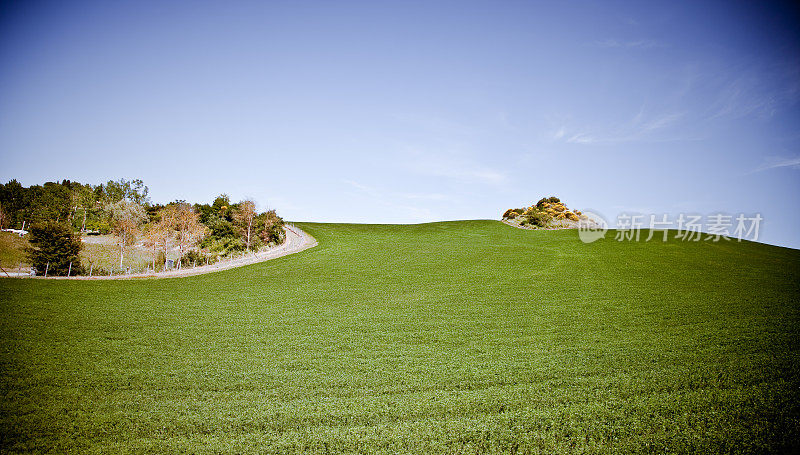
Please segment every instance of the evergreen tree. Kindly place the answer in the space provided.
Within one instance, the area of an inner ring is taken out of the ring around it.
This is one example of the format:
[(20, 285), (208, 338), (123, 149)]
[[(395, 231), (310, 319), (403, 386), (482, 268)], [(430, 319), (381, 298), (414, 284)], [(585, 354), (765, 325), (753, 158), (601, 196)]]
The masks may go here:
[(71, 271), (71, 275), (77, 275), (81, 269), (78, 255), (82, 246), (79, 236), (74, 234), (70, 226), (65, 223), (46, 221), (31, 226), (29, 240), (32, 246), (26, 250), (32, 264), (39, 274), (44, 274), (47, 269), (47, 275), (67, 275)]

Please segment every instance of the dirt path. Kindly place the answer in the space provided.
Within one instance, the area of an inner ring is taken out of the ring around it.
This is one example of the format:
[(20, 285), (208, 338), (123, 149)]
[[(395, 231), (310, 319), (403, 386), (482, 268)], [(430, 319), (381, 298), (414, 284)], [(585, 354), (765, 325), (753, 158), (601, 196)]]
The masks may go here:
[[(100, 276), (52, 277), (46, 277), (38, 276), (29, 278), (44, 279), (100, 280), (115, 279), (141, 279), (168, 278), (190, 276), (219, 271), (248, 265), (296, 253), (315, 246), (318, 244), (314, 238), (295, 226), (285, 225), (286, 239), (282, 244), (234, 259), (221, 261), (207, 266), (200, 266), (157, 273), (140, 273), (109, 276)], [(20, 276), (15, 274), (9, 273), (13, 276)], [(7, 276), (0, 272), (2, 276)]]

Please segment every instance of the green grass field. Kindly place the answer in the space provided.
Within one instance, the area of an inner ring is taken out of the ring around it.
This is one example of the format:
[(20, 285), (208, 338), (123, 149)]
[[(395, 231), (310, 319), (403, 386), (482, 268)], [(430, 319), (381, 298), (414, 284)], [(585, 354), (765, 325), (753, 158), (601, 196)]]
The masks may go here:
[(607, 239), (586, 245), (579, 241), (576, 232), (519, 230), (494, 221), (465, 221), (403, 226), (299, 224), (319, 240), (319, 246), (294, 255), (238, 269), (187, 278), (125, 281), (0, 280), (2, 362), (0, 378), (0, 446), (3, 452), (38, 451), (104, 453), (305, 453), (309, 452), (448, 453), (737, 453), (783, 452), (798, 448), (800, 429), (800, 251), (746, 242), (619, 242)]

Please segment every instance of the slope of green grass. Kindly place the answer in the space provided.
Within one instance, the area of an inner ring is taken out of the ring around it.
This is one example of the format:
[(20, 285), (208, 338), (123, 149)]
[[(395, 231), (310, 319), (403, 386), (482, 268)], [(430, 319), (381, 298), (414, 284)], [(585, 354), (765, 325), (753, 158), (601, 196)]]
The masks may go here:
[(13, 268), (17, 268), (20, 262), (27, 262), (27, 258), (24, 249), (29, 246), (29, 242), (24, 238), (10, 232), (4, 232), (0, 231), (0, 267)]
[(166, 280), (78, 282), (0, 279), (0, 392), (0, 445), (3, 451), (106, 452), (279, 453), (330, 452), (437, 453), (778, 452), (796, 448), (800, 437), (800, 251), (744, 242), (580, 242), (575, 231), (532, 231), (515, 229), (493, 221), (466, 221), (404, 226), (301, 224), (320, 244), (315, 248), (272, 261), (213, 274)]

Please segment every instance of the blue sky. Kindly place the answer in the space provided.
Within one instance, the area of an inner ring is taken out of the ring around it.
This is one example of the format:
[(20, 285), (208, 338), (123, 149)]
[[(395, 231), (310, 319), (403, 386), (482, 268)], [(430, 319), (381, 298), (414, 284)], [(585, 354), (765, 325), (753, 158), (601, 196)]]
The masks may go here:
[(237, 199), (252, 197), (290, 220), (407, 223), (452, 219), (497, 218), (505, 208), (529, 205), (545, 195), (559, 195), (568, 205), (601, 213), (613, 224), (618, 213), (762, 213), (761, 241), (800, 248), (800, 15), (792, 4), (747, 2), (443, 2), (431, 1), (375, 2), (41, 2), (4, 2), (0, 19), (0, 181), (16, 178), (26, 185), (65, 178), (92, 183), (121, 178), (141, 178), (150, 186), (153, 201), (209, 201), (222, 191)]

